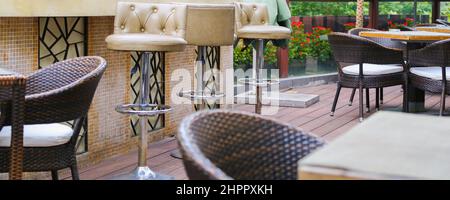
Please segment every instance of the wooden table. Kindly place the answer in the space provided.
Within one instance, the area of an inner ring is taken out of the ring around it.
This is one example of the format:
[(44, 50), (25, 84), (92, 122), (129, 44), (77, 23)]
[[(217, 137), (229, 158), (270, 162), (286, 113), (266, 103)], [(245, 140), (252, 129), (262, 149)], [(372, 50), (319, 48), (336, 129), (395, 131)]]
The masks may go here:
[[(360, 32), (359, 35), (363, 37), (381, 38), (385, 38), (404, 42), (408, 45), (404, 52), (406, 60), (408, 60), (408, 52), (411, 50), (424, 47), (427, 44), (441, 40), (450, 39), (450, 34), (444, 33), (435, 32), (419, 31), (403, 31), (399, 32), (389, 31), (374, 31), (370, 32)], [(421, 112), (425, 111), (425, 93), (424, 91), (414, 87), (409, 83), (408, 90), (408, 112)]]
[(450, 33), (450, 27), (448, 26), (425, 26), (423, 27), (417, 27), (414, 29), (421, 31), (433, 32), (444, 33)]
[(304, 180), (331, 179), (450, 179), (450, 118), (433, 116), (381, 111), (375, 114), (353, 129), (299, 162), (299, 179)]
[[(11, 141), (11, 145), (9, 149), (10, 154), (9, 165), (10, 163), (9, 172), (9, 178), (13, 180), (17, 180), (22, 178), (23, 145), (23, 134), (24, 112), (26, 79), (23, 75), (10, 71), (0, 68), (0, 102), (10, 102), (10, 110), (9, 114), (12, 128)], [(0, 120), (0, 124), (4, 122)], [(3, 112), (2, 115), (6, 115)]]

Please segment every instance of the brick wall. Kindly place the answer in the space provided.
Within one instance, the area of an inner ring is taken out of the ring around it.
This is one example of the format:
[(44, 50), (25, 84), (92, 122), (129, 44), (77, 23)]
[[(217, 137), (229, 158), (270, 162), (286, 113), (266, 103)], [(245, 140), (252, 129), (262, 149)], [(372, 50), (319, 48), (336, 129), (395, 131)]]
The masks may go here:
[(37, 69), (38, 63), (37, 64), (38, 56), (38, 23), (37, 18), (0, 18), (0, 67), (2, 68), (11, 69), (21, 73), (27, 74)]

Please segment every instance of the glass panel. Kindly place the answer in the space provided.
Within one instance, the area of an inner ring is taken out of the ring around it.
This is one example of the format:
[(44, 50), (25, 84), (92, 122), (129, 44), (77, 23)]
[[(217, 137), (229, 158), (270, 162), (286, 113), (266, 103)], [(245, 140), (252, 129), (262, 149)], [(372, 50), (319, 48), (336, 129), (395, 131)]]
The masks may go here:
[(450, 15), (450, 2), (441, 2), (440, 5), (440, 18), (444, 20), (447, 20), (447, 22)]
[[(330, 46), (326, 40), (326, 34), (332, 31), (339, 32), (345, 32), (354, 27), (356, 19), (356, 2), (305, 2), (291, 1), (290, 5), (293, 18), (293, 37), (289, 46), (289, 76), (298, 76), (322, 74), (336, 72), (337, 67), (335, 61), (332, 59)], [(364, 25), (367, 26), (369, 22), (368, 13), (369, 15), (369, 2), (364, 2)]]

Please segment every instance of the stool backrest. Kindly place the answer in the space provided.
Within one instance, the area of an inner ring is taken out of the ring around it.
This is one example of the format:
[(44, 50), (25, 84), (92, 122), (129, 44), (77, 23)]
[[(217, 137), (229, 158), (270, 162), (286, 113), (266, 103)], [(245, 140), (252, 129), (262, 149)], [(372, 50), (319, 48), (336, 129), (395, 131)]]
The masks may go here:
[(269, 14), (268, 9), (266, 4), (258, 3), (236, 3), (236, 28), (237, 30), (247, 25), (268, 25), (269, 23)]
[(187, 25), (186, 40), (190, 45), (205, 46), (219, 46), (232, 45), (234, 41), (235, 15), (235, 6), (232, 4), (187, 4)]
[(148, 3), (126, 2), (118, 2), (114, 25), (114, 33), (142, 33), (175, 36), (185, 38), (186, 26), (186, 5), (178, 4), (166, 4)]

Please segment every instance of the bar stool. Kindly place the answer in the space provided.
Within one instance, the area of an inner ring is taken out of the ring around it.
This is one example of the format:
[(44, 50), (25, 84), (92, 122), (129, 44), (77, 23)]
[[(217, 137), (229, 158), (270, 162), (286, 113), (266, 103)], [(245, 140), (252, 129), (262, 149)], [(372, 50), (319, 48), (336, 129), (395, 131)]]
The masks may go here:
[(253, 3), (236, 3), (237, 18), (236, 23), (237, 37), (240, 39), (248, 39), (255, 40), (256, 60), (253, 60), (255, 68), (254, 71), (254, 78), (249, 79), (245, 78), (238, 81), (244, 84), (256, 86), (256, 100), (255, 111), (257, 114), (261, 114), (262, 106), (262, 87), (266, 87), (275, 84), (279, 84), (278, 81), (267, 79), (262, 79), (261, 74), (261, 70), (264, 65), (264, 40), (268, 40), (287, 39), (291, 37), (291, 30), (287, 28), (279, 26), (269, 25), (269, 18), (268, 9), (265, 4)]
[[(194, 102), (194, 106), (195, 110), (214, 109), (214, 107), (207, 107), (208, 101), (217, 102), (226, 95), (222, 92), (218, 92), (214, 87), (209, 90), (206, 89), (208, 79), (205, 79), (205, 74), (209, 69), (214, 80), (218, 80), (218, 74), (214, 74), (214, 65), (220, 66), (220, 58), (211, 62), (206, 62), (209, 47), (211, 51), (217, 48), (220, 55), (220, 46), (232, 46), (234, 41), (235, 21), (235, 6), (232, 4), (187, 4), (187, 20), (186, 39), (189, 45), (193, 45), (197, 46), (197, 58), (195, 63), (196, 69), (196, 78), (197, 82), (195, 90), (184, 91), (180, 91), (179, 96), (187, 98)], [(171, 156), (177, 158), (181, 159), (181, 152), (177, 150), (171, 153)]]
[[(139, 116), (140, 120), (139, 150), (138, 166), (134, 171), (129, 174), (119, 176), (115, 179), (159, 180), (164, 179), (173, 179), (171, 177), (153, 172), (148, 166), (146, 160), (148, 143), (147, 139), (148, 131), (147, 117), (166, 113), (171, 110), (169, 106), (152, 104), (149, 104), (149, 84), (150, 68), (159, 67), (154, 65), (160, 64), (161, 69), (165, 67), (165, 52), (183, 51), (187, 43), (185, 40), (186, 18), (186, 6), (177, 4), (136, 3), (132, 2), (118, 2), (117, 11), (114, 24), (114, 33), (106, 38), (107, 46), (110, 49), (122, 51), (135, 51), (142, 52), (142, 61), (140, 95), (140, 100), (139, 104), (130, 104), (117, 106), (116, 111), (121, 113)], [(150, 62), (150, 56), (154, 57), (159, 56), (159, 62)]]

